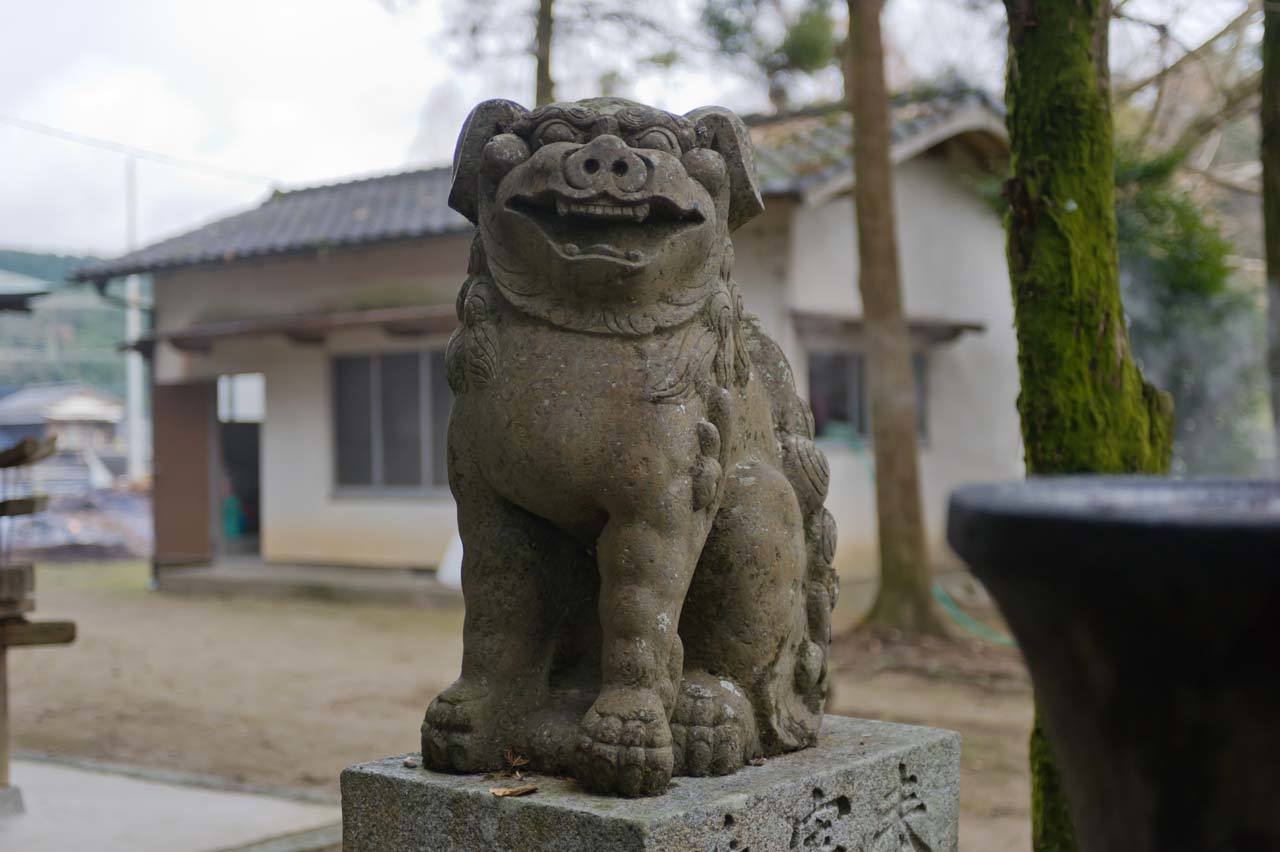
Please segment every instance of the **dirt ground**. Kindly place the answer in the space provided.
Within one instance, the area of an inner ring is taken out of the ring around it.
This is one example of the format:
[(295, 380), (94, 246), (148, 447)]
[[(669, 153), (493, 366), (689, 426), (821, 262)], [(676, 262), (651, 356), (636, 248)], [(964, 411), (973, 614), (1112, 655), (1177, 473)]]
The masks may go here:
[[(13, 742), (16, 749), (214, 775), (245, 783), (336, 792), (338, 771), (354, 762), (418, 749), (417, 734), (424, 706), (455, 677), (461, 653), (461, 608), (415, 609), (344, 603), (172, 597), (146, 591), (147, 567), (140, 561), (40, 566), (37, 582), (38, 617), (75, 619), (80, 635), (73, 646), (14, 650), (10, 655)], [(1026, 850), (1030, 845), (1026, 741), (1031, 717), (1029, 686), (1014, 652), (971, 643), (924, 648), (865, 637), (841, 641), (831, 712), (951, 728), (964, 734), (961, 845), (963, 852)]]

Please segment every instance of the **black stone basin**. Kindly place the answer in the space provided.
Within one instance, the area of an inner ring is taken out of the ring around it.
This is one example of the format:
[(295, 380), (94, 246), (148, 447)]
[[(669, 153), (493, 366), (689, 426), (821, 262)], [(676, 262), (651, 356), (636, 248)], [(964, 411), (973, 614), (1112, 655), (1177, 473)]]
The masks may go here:
[(961, 488), (951, 496), (948, 539), (996, 599), (1025, 655), (1048, 730), (1058, 752), (1083, 852), (1280, 852), (1280, 482), (1200, 481), (1068, 476)]

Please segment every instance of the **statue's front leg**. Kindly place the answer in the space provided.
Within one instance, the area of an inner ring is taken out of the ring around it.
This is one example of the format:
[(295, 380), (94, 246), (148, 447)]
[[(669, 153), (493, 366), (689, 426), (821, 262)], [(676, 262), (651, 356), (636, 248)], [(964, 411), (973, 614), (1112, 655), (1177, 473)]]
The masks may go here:
[(705, 519), (687, 507), (672, 519), (613, 518), (607, 525), (598, 542), (600, 578), (600, 618), (603, 630), (601, 693), (582, 721), (579, 754), (579, 781), (594, 791), (632, 796), (656, 795), (666, 789), (674, 767), (669, 721), (682, 668), (682, 648), (677, 630), (680, 612), (705, 535)]

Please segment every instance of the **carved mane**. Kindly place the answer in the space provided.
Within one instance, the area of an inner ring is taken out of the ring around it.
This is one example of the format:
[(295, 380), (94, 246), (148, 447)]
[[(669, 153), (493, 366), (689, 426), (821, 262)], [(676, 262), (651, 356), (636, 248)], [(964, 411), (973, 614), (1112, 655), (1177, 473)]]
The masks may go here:
[(727, 250), (718, 276), (711, 276), (688, 303), (664, 302), (626, 313), (513, 293), (491, 274), (479, 232), (472, 243), (468, 274), (457, 299), (457, 314), (461, 324), (450, 339), (445, 352), (449, 382), (456, 394), (468, 386), (483, 387), (501, 371), (498, 338), (493, 323), (498, 313), (498, 300), (504, 300), (516, 309), (568, 331), (627, 337), (644, 337), (664, 329), (675, 329), (678, 343), (670, 358), (652, 365), (645, 393), (653, 403), (678, 404), (697, 394), (706, 395), (710, 387), (744, 386), (750, 378), (751, 364), (742, 327), (743, 309), (740, 292), (730, 277), (732, 261), (731, 245)]

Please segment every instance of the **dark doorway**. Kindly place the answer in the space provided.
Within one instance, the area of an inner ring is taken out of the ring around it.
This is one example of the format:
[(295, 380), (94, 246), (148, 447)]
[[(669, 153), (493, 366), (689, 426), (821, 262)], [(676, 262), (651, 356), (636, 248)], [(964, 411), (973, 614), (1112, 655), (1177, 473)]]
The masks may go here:
[(218, 492), (217, 522), (222, 556), (260, 555), (261, 519), (261, 429), (264, 416), (264, 383), (262, 374), (238, 374), (219, 377), (219, 417), (218, 432), (221, 479)]
[(221, 519), (223, 551), (229, 554), (258, 554), (261, 529), (260, 510), (260, 423), (233, 423), (219, 424), (224, 483), (221, 498)]

